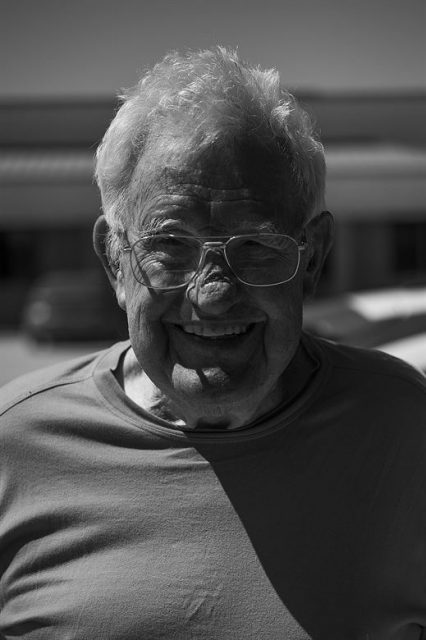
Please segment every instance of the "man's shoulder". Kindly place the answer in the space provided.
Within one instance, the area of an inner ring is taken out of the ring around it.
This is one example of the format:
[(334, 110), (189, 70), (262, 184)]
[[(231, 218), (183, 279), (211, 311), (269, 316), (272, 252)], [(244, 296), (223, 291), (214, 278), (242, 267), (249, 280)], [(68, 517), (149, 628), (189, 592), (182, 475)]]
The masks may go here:
[(366, 426), (373, 424), (378, 428), (380, 424), (387, 429), (394, 425), (397, 429), (401, 428), (418, 431), (423, 439), (426, 434), (426, 378), (421, 372), (402, 360), (375, 349), (364, 349), (311, 337), (313, 344), (320, 354), (327, 372), (326, 383), (322, 388), (322, 399), (326, 406), (346, 416), (353, 415), (358, 421), (364, 421)]
[(18, 377), (0, 388), (0, 417), (4, 415), (13, 409), (19, 407), (24, 411), (30, 399), (36, 399), (44, 403), (49, 392), (80, 383), (83, 383), (91, 378), (98, 362), (114, 347), (95, 352), (37, 370)]
[(376, 349), (367, 349), (345, 345), (318, 338), (311, 338), (336, 373), (341, 376), (350, 376), (358, 379), (359, 384), (380, 384), (380, 386), (388, 386), (403, 384), (417, 389), (422, 393), (426, 393), (426, 378), (424, 374), (406, 362), (400, 359)]
[[(423, 374), (404, 361), (379, 351), (353, 347), (321, 341), (320, 346), (331, 364), (328, 383), (324, 388), (322, 411), (325, 421), (332, 424), (336, 450), (345, 455), (349, 447), (351, 455), (360, 457), (360, 467), (371, 470), (389, 468), (389, 483), (396, 495), (398, 482), (407, 483), (407, 468), (412, 470), (411, 479), (420, 486), (426, 487), (426, 478), (424, 461), (426, 453), (426, 380)], [(343, 445), (341, 450), (337, 443)], [(396, 478), (396, 485), (392, 484)]]
[(327, 373), (322, 389), (321, 398), (323, 409), (327, 415), (333, 415), (338, 424), (354, 425), (358, 433), (364, 429), (370, 434), (373, 432), (388, 435), (392, 432), (406, 439), (408, 433), (412, 434), (408, 439), (418, 443), (424, 452), (426, 445), (426, 378), (422, 373), (404, 361), (377, 350), (358, 348), (314, 338), (314, 345), (322, 355)]

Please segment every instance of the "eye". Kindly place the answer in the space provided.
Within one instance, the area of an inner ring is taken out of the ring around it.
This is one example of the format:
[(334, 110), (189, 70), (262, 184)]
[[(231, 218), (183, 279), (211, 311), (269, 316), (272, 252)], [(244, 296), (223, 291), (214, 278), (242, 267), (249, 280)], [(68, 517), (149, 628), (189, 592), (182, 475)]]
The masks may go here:
[(135, 256), (140, 265), (144, 268), (150, 265), (161, 264), (169, 268), (180, 268), (185, 267), (189, 264), (191, 265), (198, 260), (199, 252), (199, 246), (191, 237), (168, 235), (154, 235), (143, 237), (137, 242), (134, 247)]

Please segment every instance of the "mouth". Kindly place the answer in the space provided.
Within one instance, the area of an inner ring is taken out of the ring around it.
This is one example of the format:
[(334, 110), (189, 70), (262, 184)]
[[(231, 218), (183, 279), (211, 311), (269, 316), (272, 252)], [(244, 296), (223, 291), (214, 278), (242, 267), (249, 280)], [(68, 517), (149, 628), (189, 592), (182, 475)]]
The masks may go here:
[(243, 324), (215, 325), (204, 325), (192, 323), (189, 323), (184, 325), (175, 325), (178, 329), (194, 338), (200, 338), (210, 340), (223, 340), (246, 336), (248, 334), (253, 330), (255, 323)]

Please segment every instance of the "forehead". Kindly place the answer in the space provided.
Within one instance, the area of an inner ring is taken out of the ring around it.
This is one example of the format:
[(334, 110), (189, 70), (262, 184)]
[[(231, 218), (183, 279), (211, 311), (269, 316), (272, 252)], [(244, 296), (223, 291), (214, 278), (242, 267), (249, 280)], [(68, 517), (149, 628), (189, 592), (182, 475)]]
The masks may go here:
[(152, 149), (143, 156), (136, 169), (133, 182), (134, 221), (137, 227), (143, 228), (153, 220), (170, 219), (201, 227), (214, 226), (232, 229), (247, 225), (255, 229), (269, 226), (271, 230), (290, 229), (295, 219), (293, 205), (294, 200), (290, 178), (284, 168), (262, 150), (250, 148), (240, 149), (213, 148), (203, 152), (189, 151), (174, 141), (167, 145), (162, 145)]

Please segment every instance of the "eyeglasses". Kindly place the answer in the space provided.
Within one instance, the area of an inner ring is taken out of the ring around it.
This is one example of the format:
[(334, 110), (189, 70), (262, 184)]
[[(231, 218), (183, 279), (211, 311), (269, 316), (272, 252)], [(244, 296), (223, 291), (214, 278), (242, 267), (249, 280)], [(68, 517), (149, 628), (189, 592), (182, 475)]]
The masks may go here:
[(172, 290), (187, 286), (203, 266), (208, 252), (223, 254), (229, 268), (237, 279), (244, 284), (259, 287), (272, 286), (288, 282), (294, 278), (297, 273), (300, 262), (300, 255), (307, 247), (306, 241), (299, 245), (294, 238), (286, 235), (268, 233), (262, 234), (235, 235), (222, 242), (216, 237), (199, 237), (169, 234), (152, 234), (142, 236), (131, 245), (124, 246), (123, 251), (131, 253), (131, 266), (135, 279), (140, 283), (153, 289)]

